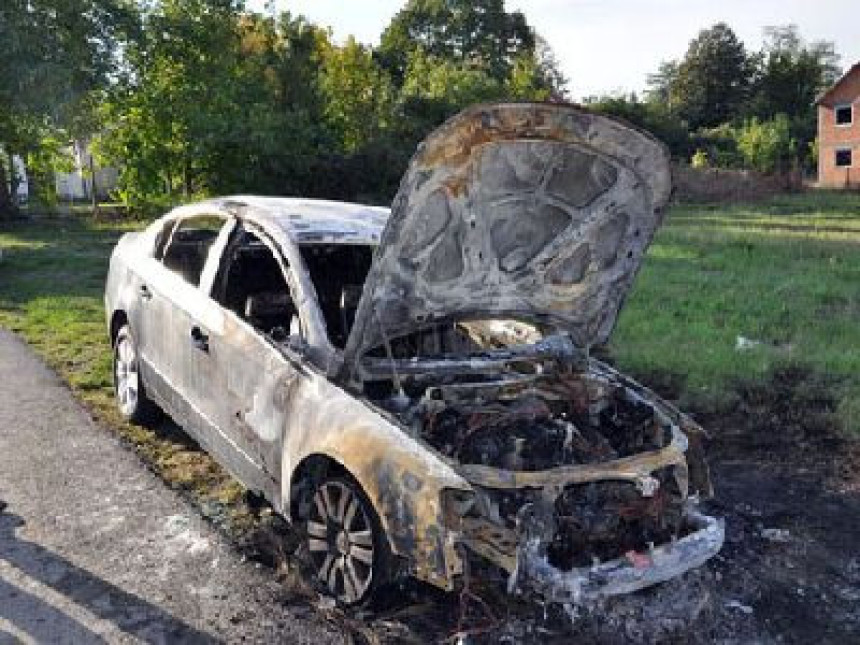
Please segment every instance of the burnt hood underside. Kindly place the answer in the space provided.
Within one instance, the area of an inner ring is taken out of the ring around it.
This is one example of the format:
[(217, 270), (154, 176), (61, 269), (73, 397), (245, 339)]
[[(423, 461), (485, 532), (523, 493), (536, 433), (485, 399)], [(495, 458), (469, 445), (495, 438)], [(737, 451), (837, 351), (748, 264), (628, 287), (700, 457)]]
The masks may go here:
[(655, 138), (612, 119), (562, 104), (498, 104), (472, 107), (454, 117), (431, 134), (417, 150), (402, 181), (363, 292), (344, 357), (347, 365), (384, 341), (436, 321), (507, 317), (533, 321), (567, 331), (577, 345), (584, 348), (606, 342), (643, 256), (661, 220), (672, 187), (667, 150)]

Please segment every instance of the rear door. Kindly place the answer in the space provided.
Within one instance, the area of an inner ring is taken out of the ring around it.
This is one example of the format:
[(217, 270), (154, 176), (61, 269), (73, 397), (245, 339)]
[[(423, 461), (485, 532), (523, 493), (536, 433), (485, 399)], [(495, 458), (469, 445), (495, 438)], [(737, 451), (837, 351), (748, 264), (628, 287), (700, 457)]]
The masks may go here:
[(142, 353), (145, 357), (151, 377), (147, 381), (155, 384), (159, 397), (177, 421), (208, 450), (218, 453), (218, 429), (214, 421), (211, 399), (218, 394), (214, 392), (213, 363), (208, 343), (210, 335), (223, 332), (223, 313), (208, 295), (218, 260), (236, 221), (214, 214), (192, 216), (178, 221), (153, 260), (156, 265), (149, 273), (151, 279), (140, 287), (144, 313), (142, 317)]

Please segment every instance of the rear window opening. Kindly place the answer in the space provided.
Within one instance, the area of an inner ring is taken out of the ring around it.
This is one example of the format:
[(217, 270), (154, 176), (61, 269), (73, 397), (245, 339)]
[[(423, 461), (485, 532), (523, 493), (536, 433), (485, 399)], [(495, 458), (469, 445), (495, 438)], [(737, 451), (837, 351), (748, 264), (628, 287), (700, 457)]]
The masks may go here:
[(325, 323), (330, 342), (337, 348), (343, 349), (353, 324), (360, 297), (371, 266), (374, 249), (372, 245), (346, 244), (304, 243), (299, 248), (317, 294), (318, 301)]
[(163, 232), (156, 249), (156, 258), (161, 260), (167, 269), (182, 276), (186, 281), (195, 286), (199, 286), (201, 275), (210, 249), (224, 224), (224, 219), (213, 216), (204, 216), (191, 218), (169, 226), (171, 234), (167, 235)]

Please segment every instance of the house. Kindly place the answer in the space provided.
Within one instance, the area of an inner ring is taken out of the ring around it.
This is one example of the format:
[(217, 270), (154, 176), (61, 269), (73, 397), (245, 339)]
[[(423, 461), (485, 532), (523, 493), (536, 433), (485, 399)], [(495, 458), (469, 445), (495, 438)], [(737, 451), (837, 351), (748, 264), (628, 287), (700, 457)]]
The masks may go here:
[(95, 179), (95, 188), (98, 198), (105, 199), (108, 195), (117, 185), (118, 172), (116, 168), (109, 167), (105, 168), (97, 167), (86, 143), (79, 141), (75, 141), (70, 151), (73, 162), (73, 167), (70, 172), (55, 172), (55, 187), (59, 201), (88, 200), (92, 198), (93, 182), (93, 174)]
[[(58, 171), (54, 172), (54, 186), (59, 203), (88, 200), (92, 199), (93, 175), (95, 178), (95, 188), (97, 199), (109, 199), (110, 192), (117, 187), (119, 172), (115, 167), (98, 167), (84, 142), (73, 142), (68, 150), (72, 165), (68, 172)], [(16, 154), (13, 158), (17, 184), (16, 199), (19, 204), (26, 204), (30, 196), (30, 185), (25, 162)]]
[(860, 63), (857, 63), (838, 81), (818, 98), (818, 138), (819, 142), (818, 163), (818, 184), (823, 187), (833, 188), (860, 187)]

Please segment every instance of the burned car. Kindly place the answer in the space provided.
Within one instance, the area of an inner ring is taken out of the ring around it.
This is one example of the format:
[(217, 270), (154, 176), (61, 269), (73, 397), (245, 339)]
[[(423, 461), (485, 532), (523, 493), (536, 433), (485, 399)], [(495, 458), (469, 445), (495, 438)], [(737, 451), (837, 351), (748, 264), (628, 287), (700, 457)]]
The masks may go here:
[(530, 590), (558, 603), (625, 593), (674, 577), (714, 556), (723, 543), (723, 523), (696, 510), (700, 499), (712, 494), (698, 425), (667, 402), (589, 353), (606, 342), (671, 193), (668, 153), (653, 137), (611, 119), (561, 104), (498, 104), (472, 107), (448, 121), (422, 143), (407, 170), (391, 209), (296, 198), (230, 197), (179, 207), (140, 232), (124, 235), (112, 256), (105, 297), (119, 407), (126, 417), (140, 421), (155, 405), (166, 411), (243, 484), (304, 529), (305, 550), (323, 590), (347, 604), (361, 603), (394, 576), (408, 574), (446, 590), (457, 588), (475, 559), (503, 573), (512, 589)]

